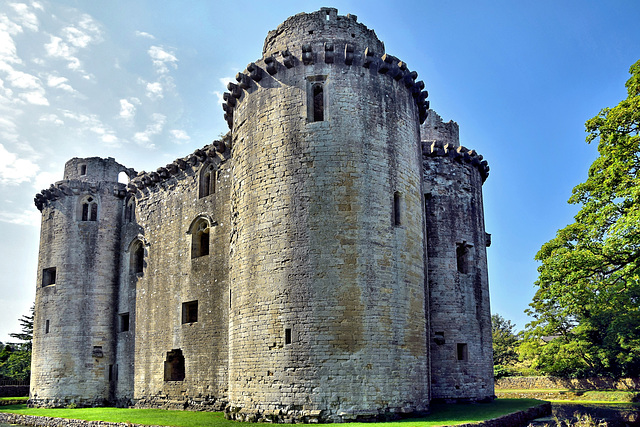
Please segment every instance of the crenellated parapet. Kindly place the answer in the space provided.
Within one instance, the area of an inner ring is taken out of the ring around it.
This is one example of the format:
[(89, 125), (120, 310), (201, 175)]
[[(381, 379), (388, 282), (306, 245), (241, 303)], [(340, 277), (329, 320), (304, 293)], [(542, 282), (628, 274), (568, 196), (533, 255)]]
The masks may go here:
[(95, 194), (104, 189), (120, 199), (126, 197), (126, 189), (125, 184), (106, 182), (101, 183), (89, 182), (76, 179), (67, 180), (59, 181), (51, 185), (48, 189), (44, 189), (35, 196), (34, 201), (36, 208), (41, 211), (51, 203), (64, 197), (71, 196), (75, 196), (88, 193)]
[(468, 164), (477, 169), (481, 175), (483, 183), (488, 178), (490, 168), (487, 161), (474, 150), (470, 150), (463, 146), (457, 146), (451, 143), (445, 143), (441, 141), (433, 140), (422, 140), (422, 148), (423, 156), (428, 157), (446, 157), (463, 164)]
[(220, 163), (226, 161), (231, 155), (231, 139), (226, 137), (198, 149), (192, 153), (182, 158), (177, 159), (163, 167), (159, 167), (156, 171), (147, 172), (143, 171), (137, 174), (127, 185), (126, 190), (129, 194), (134, 194), (147, 188), (155, 186), (163, 182), (192, 170), (196, 169), (206, 162), (211, 161)]
[(410, 91), (418, 108), (420, 124), (427, 119), (429, 107), (428, 95), (423, 81), (417, 81), (418, 73), (410, 70), (405, 62), (392, 55), (385, 53), (384, 44), (378, 40), (374, 32), (358, 22), (356, 15), (338, 16), (337, 9), (323, 8), (311, 14), (302, 13), (291, 17), (268, 35), (264, 46), (262, 59), (249, 64), (245, 71), (236, 75), (236, 83), (230, 82), (227, 86), (228, 91), (223, 94), (223, 108), (228, 126), (232, 128), (234, 110), (242, 99), (243, 93), (251, 93), (260, 86), (269, 85), (262, 80), (271, 77), (277, 80), (279, 75), (294, 67), (312, 67), (317, 64), (325, 64), (331, 67), (368, 69), (370, 72), (385, 75)]

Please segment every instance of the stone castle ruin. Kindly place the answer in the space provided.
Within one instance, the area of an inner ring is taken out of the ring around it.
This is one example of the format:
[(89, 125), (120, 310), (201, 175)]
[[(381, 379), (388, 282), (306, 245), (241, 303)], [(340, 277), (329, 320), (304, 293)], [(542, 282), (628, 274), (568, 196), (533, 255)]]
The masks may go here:
[[(262, 58), (248, 65), (228, 87), (223, 106), (230, 134), (152, 172), (137, 173), (109, 158), (74, 158), (66, 163), (63, 179), (35, 196), (35, 203), (42, 216), (30, 403), (39, 406), (108, 404), (222, 410), (233, 420), (300, 422), (367, 420), (425, 413), (431, 401), (483, 401), (494, 396), (491, 331), (486, 256), (491, 237), (485, 231), (481, 188), (489, 169), (483, 157), (459, 144), (457, 123), (444, 123), (429, 107), (423, 81), (401, 61), (385, 52), (383, 43), (353, 15), (339, 16), (334, 8), (292, 16), (266, 37)], [(117, 182), (122, 172), (131, 178), (127, 185)]]

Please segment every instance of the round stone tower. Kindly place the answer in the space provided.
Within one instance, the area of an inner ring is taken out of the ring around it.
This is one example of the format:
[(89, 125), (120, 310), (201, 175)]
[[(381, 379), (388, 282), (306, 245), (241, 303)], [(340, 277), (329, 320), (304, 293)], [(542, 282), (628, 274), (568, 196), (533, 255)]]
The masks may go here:
[(223, 107), (233, 136), (234, 175), (230, 269), (229, 404), (227, 411), (229, 418), (251, 420), (262, 418), (296, 421), (340, 421), (377, 418), (419, 412), (428, 409), (429, 391), (424, 276), (424, 232), (419, 123), (426, 115), (424, 86), (401, 60), (384, 53), (384, 44), (352, 15), (338, 16), (336, 9), (325, 8), (313, 13), (293, 16), (267, 35), (262, 57), (236, 76), (237, 84), (229, 84)]
[(480, 401), (494, 398), (494, 391), (491, 326), (486, 247), (490, 245), (490, 235), (485, 232), (482, 192), (482, 185), (488, 175), (489, 167), (481, 155), (460, 145), (458, 126), (455, 122), (443, 123), (440, 117), (431, 110), (421, 130), (424, 158), (424, 183), (427, 238), (427, 258), (430, 313), (431, 398), (437, 401)]
[(80, 405), (99, 405), (109, 401), (115, 378), (113, 370), (115, 345), (114, 326), (117, 287), (119, 236), (125, 186), (118, 183), (118, 174), (126, 169), (112, 159), (93, 158), (73, 158), (65, 164), (64, 179), (36, 196), (35, 202), (42, 215), (32, 361), (31, 392), (31, 403), (40, 406), (62, 406), (72, 403)]

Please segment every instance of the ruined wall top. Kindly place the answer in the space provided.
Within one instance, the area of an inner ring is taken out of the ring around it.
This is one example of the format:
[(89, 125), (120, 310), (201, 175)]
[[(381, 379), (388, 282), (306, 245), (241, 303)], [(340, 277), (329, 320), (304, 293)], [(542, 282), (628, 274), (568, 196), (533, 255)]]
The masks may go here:
[(130, 177), (135, 176), (135, 172), (116, 162), (114, 158), (102, 158), (98, 157), (80, 158), (75, 157), (66, 162), (64, 172), (64, 180), (70, 180), (74, 179), (89, 182), (118, 182), (118, 176), (120, 172), (125, 172)]
[(441, 117), (433, 110), (429, 110), (428, 113), (427, 118), (420, 128), (421, 141), (438, 141), (444, 144), (451, 144), (456, 147), (460, 147), (459, 134), (459, 127), (457, 123), (453, 121), (451, 121), (444, 123)]
[(278, 26), (276, 30), (270, 31), (265, 40), (263, 50), (263, 56), (288, 49), (293, 52), (300, 49), (303, 44), (313, 44), (334, 43), (338, 41), (348, 42), (360, 46), (361, 50), (368, 48), (378, 55), (385, 54), (384, 44), (378, 38), (373, 30), (368, 29), (365, 25), (358, 23), (355, 15), (338, 16), (338, 10), (334, 8), (321, 8), (319, 11), (294, 15)]

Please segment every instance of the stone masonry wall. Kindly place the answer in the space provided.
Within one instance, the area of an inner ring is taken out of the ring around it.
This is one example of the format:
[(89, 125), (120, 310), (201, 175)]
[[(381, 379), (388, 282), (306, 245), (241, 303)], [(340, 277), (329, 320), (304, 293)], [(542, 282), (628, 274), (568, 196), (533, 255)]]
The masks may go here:
[[(482, 184), (488, 170), (481, 157), (463, 147), (457, 141), (457, 132), (446, 132), (440, 135), (453, 135), (456, 139), (448, 140), (423, 141), (424, 163), (424, 184), (427, 231), (428, 282), (430, 298), (430, 335), (432, 399), (443, 400), (483, 400), (494, 396), (493, 382), (492, 349), (486, 247), (489, 243), (488, 236), (485, 232), (482, 195)], [(441, 121), (436, 126), (446, 128)]]
[[(372, 35), (352, 18), (338, 17), (333, 9), (290, 19), (268, 38), (264, 48), (275, 56), (275, 62), (265, 57), (248, 68), (246, 76), (260, 68), (260, 81), (252, 80), (239, 97), (233, 114), (234, 186), (232, 195), (234, 226), (231, 251), (230, 372), (230, 418), (256, 420), (255, 413), (271, 414), (282, 420), (303, 420), (310, 416), (329, 421), (369, 419), (391, 413), (409, 413), (428, 409), (427, 354), (425, 339), (423, 229), (417, 105), (409, 89), (374, 66), (365, 69), (362, 55)], [(322, 118), (314, 117), (314, 89), (321, 85)], [(356, 50), (351, 66), (345, 63), (346, 42)], [(287, 45), (293, 58), (271, 52)], [(329, 38), (336, 58), (332, 58), (324, 40)], [(304, 63), (302, 48), (312, 57)]]
[[(137, 238), (145, 243), (143, 272), (132, 274), (129, 261), (123, 266), (124, 286), (136, 286), (135, 314), (134, 397), (137, 406), (184, 407), (188, 404), (220, 410), (226, 403), (228, 375), (227, 376), (229, 287), (228, 280), (228, 246), (230, 231), (229, 190), (232, 177), (231, 162), (221, 155), (215, 155), (198, 160), (192, 155), (190, 163), (171, 177), (149, 185), (136, 192), (135, 223), (139, 228), (137, 237), (135, 227), (130, 232), (128, 244)], [(169, 352), (180, 351), (184, 361), (184, 380), (177, 380), (166, 373)], [(197, 226), (205, 221), (210, 244), (206, 255), (194, 256), (192, 245), (201, 243), (197, 237)], [(211, 166), (218, 172), (210, 195), (200, 198), (201, 175)], [(197, 319), (185, 319), (184, 304), (197, 302)]]
[[(103, 159), (99, 162), (92, 158), (82, 180), (75, 179), (60, 181), (47, 192), (48, 199), (42, 207), (42, 222), (36, 296), (36, 309), (32, 360), (31, 403), (38, 405), (57, 406), (75, 403), (82, 405), (102, 404), (109, 400), (112, 382), (112, 367), (115, 357), (113, 322), (117, 280), (120, 218), (125, 185), (117, 184), (118, 173), (124, 168), (111, 159)], [(83, 220), (82, 201), (96, 205), (97, 218)], [(78, 159), (74, 159), (66, 165), (74, 164)], [(106, 177), (107, 181), (99, 181)]]

